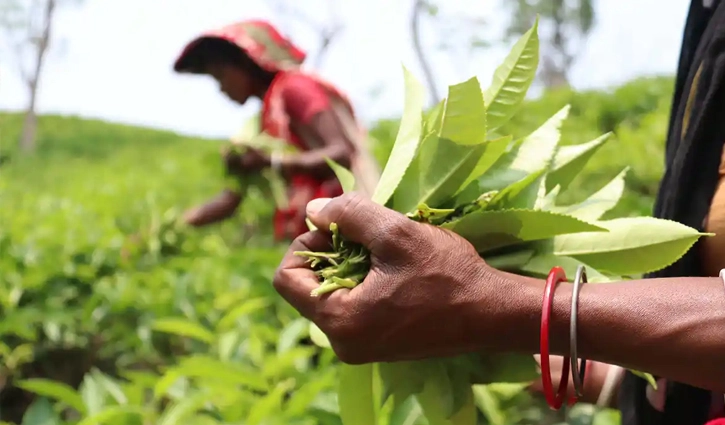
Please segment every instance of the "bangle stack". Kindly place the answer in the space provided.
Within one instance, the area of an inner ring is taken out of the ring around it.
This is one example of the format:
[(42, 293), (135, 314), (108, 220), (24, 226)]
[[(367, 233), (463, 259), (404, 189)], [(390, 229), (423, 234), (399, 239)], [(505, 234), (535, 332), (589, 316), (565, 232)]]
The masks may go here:
[(553, 307), (553, 295), (557, 284), (567, 281), (564, 270), (560, 267), (552, 268), (547, 278), (543, 299), (541, 323), (540, 346), (542, 381), (544, 393), (547, 403), (553, 410), (560, 410), (566, 398), (569, 380), (569, 372), (571, 367), (575, 394), (567, 400), (567, 405), (574, 405), (583, 395), (584, 382), (587, 368), (587, 360), (578, 358), (577, 343), (577, 326), (578, 298), (581, 286), (587, 282), (585, 266), (578, 266), (576, 274), (571, 304), (570, 325), (570, 355), (564, 358), (558, 390), (554, 393), (550, 367), (550, 344), (549, 340), (551, 316)]

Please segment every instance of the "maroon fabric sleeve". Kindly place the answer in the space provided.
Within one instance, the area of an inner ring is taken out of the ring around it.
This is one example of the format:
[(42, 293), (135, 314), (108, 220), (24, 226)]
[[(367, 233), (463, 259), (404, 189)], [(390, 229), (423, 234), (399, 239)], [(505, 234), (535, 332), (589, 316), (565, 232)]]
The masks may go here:
[(327, 91), (314, 80), (302, 74), (296, 74), (288, 77), (282, 93), (287, 113), (292, 120), (299, 122), (303, 124), (308, 124), (313, 117), (324, 110), (328, 109), (330, 104)]

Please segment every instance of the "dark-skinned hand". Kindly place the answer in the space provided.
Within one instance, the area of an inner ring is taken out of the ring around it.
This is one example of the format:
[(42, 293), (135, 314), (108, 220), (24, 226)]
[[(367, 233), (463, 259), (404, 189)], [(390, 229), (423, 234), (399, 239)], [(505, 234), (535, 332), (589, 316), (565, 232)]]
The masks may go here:
[(249, 147), (242, 155), (229, 148), (223, 149), (222, 154), (225, 166), (227, 171), (230, 175), (241, 176), (245, 174), (255, 173), (271, 165), (270, 157), (260, 150)]
[(305, 317), (317, 324), (328, 337), (334, 351), (343, 362), (356, 364), (379, 361), (411, 360), (461, 354), (487, 348), (501, 349), (512, 328), (506, 325), (509, 314), (506, 308), (507, 300), (511, 298), (512, 286), (503, 274), (487, 266), (469, 242), (454, 233), (430, 225), (414, 222), (401, 214), (374, 203), (362, 195), (353, 193), (329, 200), (320, 198), (307, 205), (307, 216), (318, 229), (328, 229), (331, 222), (337, 223), (340, 233), (348, 239), (362, 244), (371, 252), (371, 269), (366, 279), (354, 289), (342, 289), (318, 298), (310, 297), (310, 291), (318, 286), (318, 280), (303, 258), (292, 253), (299, 250), (327, 251), (331, 249), (330, 235), (322, 230), (308, 232), (294, 240), (276, 272), (274, 283), (276, 290)]

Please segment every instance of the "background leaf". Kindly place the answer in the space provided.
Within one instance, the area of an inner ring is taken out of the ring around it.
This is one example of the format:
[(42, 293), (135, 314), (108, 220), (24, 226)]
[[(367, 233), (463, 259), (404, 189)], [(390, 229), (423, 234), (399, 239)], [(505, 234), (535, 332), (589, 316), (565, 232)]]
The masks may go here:
[(344, 193), (350, 192), (355, 189), (355, 178), (351, 171), (340, 165), (334, 161), (328, 158), (325, 158), (326, 162), (334, 172), (336, 176), (340, 182)]
[(196, 323), (182, 318), (167, 318), (158, 320), (153, 324), (153, 329), (162, 332), (170, 333), (175, 335), (194, 338), (207, 343), (213, 343), (215, 339), (215, 335), (210, 331)]
[(48, 400), (47, 398), (42, 397), (37, 399), (31, 404), (25, 413), (21, 425), (59, 425), (62, 423), (58, 414), (54, 411), (53, 406)]
[[(15, 385), (25, 390), (42, 396), (51, 398), (62, 402), (82, 414), (86, 414), (86, 408), (83, 400), (79, 394), (71, 387), (63, 383), (39, 378), (22, 380)], [(39, 412), (43, 410), (40, 406)]]

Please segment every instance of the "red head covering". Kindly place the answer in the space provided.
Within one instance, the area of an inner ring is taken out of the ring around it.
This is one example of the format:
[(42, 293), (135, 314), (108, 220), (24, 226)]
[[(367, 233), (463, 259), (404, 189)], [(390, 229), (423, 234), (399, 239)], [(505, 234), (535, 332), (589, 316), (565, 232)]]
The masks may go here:
[(174, 64), (174, 71), (182, 73), (202, 73), (203, 69), (198, 49), (204, 40), (213, 39), (219, 39), (227, 41), (238, 47), (265, 71), (274, 72), (298, 68), (306, 58), (306, 54), (280, 33), (276, 28), (266, 21), (258, 20), (246, 20), (205, 32), (200, 36), (188, 43)]

